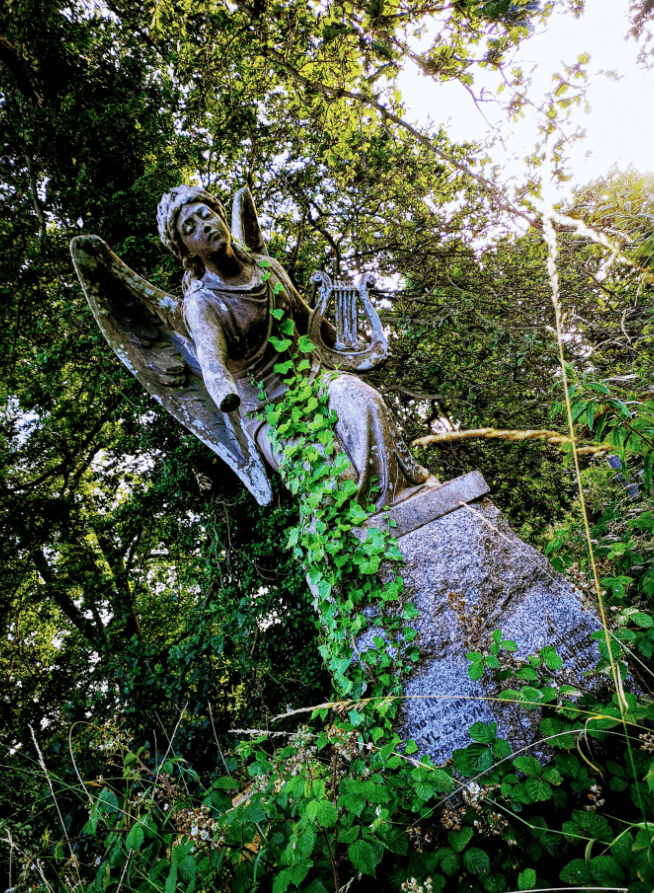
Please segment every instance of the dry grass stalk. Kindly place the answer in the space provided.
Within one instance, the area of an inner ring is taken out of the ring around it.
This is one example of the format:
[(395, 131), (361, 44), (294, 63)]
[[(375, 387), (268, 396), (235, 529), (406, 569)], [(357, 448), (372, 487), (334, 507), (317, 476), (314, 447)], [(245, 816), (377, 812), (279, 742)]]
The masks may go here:
[[(545, 429), (532, 429), (520, 430), (485, 428), (479, 428), (460, 431), (453, 431), (423, 436), (412, 441), (412, 446), (425, 446), (437, 443), (445, 443), (471, 439), (501, 439), (511, 441), (521, 441), (541, 439), (550, 444), (557, 445), (573, 444), (573, 438), (567, 435), (563, 435), (556, 431)], [(613, 449), (609, 444), (577, 448), (577, 454), (593, 454), (602, 455)]]

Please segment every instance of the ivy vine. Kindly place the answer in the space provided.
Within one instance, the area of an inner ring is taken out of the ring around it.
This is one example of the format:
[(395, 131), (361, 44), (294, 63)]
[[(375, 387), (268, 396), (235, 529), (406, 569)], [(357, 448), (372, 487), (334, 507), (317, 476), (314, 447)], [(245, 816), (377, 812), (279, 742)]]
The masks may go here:
[[(372, 699), (382, 716), (393, 717), (395, 710), (394, 698), (401, 694), (403, 678), (419, 660), (419, 650), (414, 643), (417, 633), (409, 622), (419, 614), (415, 606), (402, 600), (403, 580), (397, 572), (386, 582), (379, 581), (378, 572), (383, 561), (399, 567), (402, 557), (391, 529), (396, 523), (386, 517), (387, 529), (361, 527), (376, 509), (372, 504), (360, 505), (356, 482), (346, 474), (352, 466), (336, 435), (337, 414), (329, 406), (328, 385), (338, 372), (313, 373), (310, 356), (316, 347), (306, 335), (299, 336), (293, 320), (280, 308), (271, 310), (276, 325), (269, 341), (280, 354), (287, 354), (295, 346), (290, 356), (274, 366), (274, 372), (284, 376), (285, 394), (279, 403), (267, 402), (261, 418), (268, 422), (270, 439), (278, 456), (280, 474), (287, 488), (299, 499), (299, 522), (288, 531), (287, 545), (306, 570), (324, 636), (319, 649), (333, 678), (337, 694), (342, 697)], [(361, 636), (367, 628), (373, 628), (372, 647), (361, 647)], [(279, 293), (283, 287), (277, 282), (272, 291)], [(260, 266), (269, 266), (269, 262), (261, 259)], [(265, 271), (262, 278), (269, 279), (270, 271)]]

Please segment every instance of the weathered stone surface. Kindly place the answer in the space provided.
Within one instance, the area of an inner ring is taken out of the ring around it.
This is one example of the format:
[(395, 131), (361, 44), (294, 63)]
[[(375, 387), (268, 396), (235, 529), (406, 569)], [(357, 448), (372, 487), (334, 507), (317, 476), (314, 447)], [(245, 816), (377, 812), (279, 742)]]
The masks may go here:
[[(398, 544), (406, 562), (401, 572), (405, 582), (406, 600), (415, 604), (421, 615), (415, 620), (421, 659), (405, 686), (405, 700), (397, 728), (404, 738), (414, 738), (422, 751), (439, 763), (450, 757), (452, 750), (469, 744), (468, 727), (477, 720), (498, 722), (498, 734), (510, 741), (515, 749), (532, 742), (537, 734), (540, 713), (482, 700), (494, 697), (498, 692), (468, 678), (466, 653), (480, 645), (488, 647), (492, 631), (500, 627), (504, 637), (518, 642), (517, 656), (523, 658), (545, 645), (555, 645), (574, 683), (584, 685), (580, 674), (594, 666), (600, 655), (590, 634), (601, 627), (592, 611), (583, 610), (577, 593), (540, 553), (517, 537), (500, 511), (487, 498), (454, 510), (399, 538)], [(465, 609), (455, 611), (452, 606), (454, 599), (464, 599)], [(364, 641), (374, 634), (371, 629), (362, 636), (358, 647), (371, 647)]]
[[(435, 487), (425, 487), (415, 495), (391, 507), (385, 514), (389, 521), (395, 521), (394, 535), (400, 537), (458, 508), (463, 504), (488, 494), (489, 488), (480, 472), (474, 471)], [(381, 514), (371, 515), (362, 525), (360, 529), (380, 527), (385, 522)]]

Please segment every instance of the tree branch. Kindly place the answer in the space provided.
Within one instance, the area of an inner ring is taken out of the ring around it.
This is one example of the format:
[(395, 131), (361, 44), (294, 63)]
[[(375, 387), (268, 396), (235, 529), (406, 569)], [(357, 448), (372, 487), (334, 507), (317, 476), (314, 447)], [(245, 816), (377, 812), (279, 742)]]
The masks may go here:
[(51, 568), (41, 548), (34, 548), (30, 554), (39, 573), (48, 588), (48, 594), (52, 596), (65, 615), (89, 642), (97, 644), (101, 636), (90, 621), (83, 616), (61, 584), (59, 577)]
[(497, 207), (515, 216), (519, 216), (540, 232), (541, 225), (539, 219), (530, 215), (514, 205), (506, 202), (498, 188), (484, 177), (473, 172), (467, 165), (435, 146), (433, 141), (381, 103), (377, 98), (339, 88), (329, 86), (321, 82), (311, 80), (305, 77), (290, 64), (281, 53), (271, 47), (265, 47), (262, 52), (276, 61), (296, 82), (309, 89), (320, 92), (325, 96), (336, 98), (347, 98), (376, 110), (386, 119), (391, 121), (408, 133), (419, 143), (440, 159), (458, 170), (476, 182), (489, 196)]

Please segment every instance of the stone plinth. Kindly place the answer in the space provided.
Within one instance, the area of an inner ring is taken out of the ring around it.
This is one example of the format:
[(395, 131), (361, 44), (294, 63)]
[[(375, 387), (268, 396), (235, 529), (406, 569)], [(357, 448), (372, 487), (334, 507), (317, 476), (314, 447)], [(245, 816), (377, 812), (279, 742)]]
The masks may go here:
[[(405, 583), (405, 600), (414, 604), (421, 614), (414, 622), (421, 659), (404, 687), (405, 699), (397, 727), (403, 738), (415, 738), (422, 753), (429, 753), (437, 763), (446, 760), (453, 750), (469, 744), (468, 727), (477, 720), (498, 722), (498, 735), (509, 740), (515, 750), (535, 740), (541, 713), (481, 700), (497, 696), (497, 691), (468, 678), (466, 652), (488, 648), (492, 632), (500, 627), (504, 638), (515, 640), (518, 646), (517, 658), (524, 658), (546, 645), (555, 645), (570, 676), (563, 680), (583, 685), (581, 674), (594, 666), (600, 656), (590, 635), (601, 626), (596, 616), (581, 606), (579, 595), (539, 552), (516, 537), (498, 508), (485, 498), (455, 506), (449, 497), (440, 504), (447, 509), (433, 520), (425, 521), (425, 512), (416, 511), (417, 529), (405, 531), (397, 541), (405, 562), (400, 571)], [(467, 475), (438, 489), (462, 492), (471, 484), (480, 489), (479, 480)], [(439, 490), (424, 495), (434, 508)], [(359, 647), (367, 647), (366, 639), (374, 634), (369, 629), (361, 638)], [(384, 526), (379, 516), (368, 521), (368, 526)], [(381, 569), (382, 577), (398, 572), (396, 568)], [(396, 509), (421, 499), (419, 494)]]

